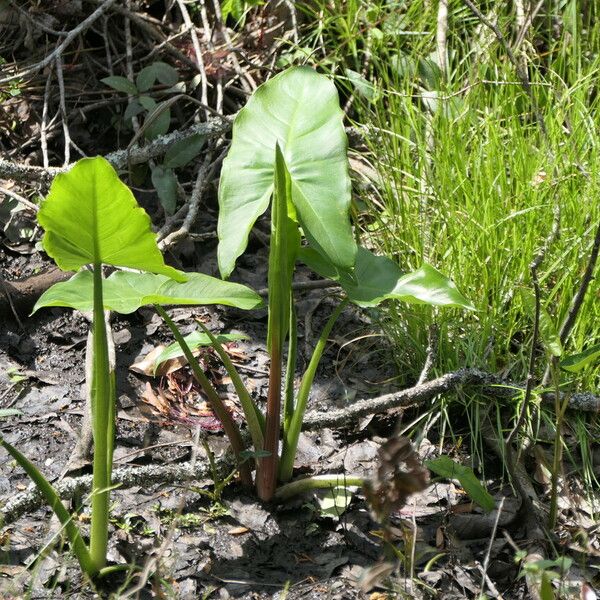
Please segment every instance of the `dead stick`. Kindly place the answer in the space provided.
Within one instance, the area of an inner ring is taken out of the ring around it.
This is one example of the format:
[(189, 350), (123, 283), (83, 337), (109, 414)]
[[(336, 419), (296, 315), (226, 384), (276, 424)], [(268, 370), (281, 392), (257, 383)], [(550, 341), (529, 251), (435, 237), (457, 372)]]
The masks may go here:
[(471, 0), (462, 0), (467, 6), (480, 21), (484, 25), (490, 29), (494, 34), (497, 40), (503, 47), (509, 59), (512, 64), (525, 92), (529, 98), (536, 120), (537, 120), (544, 139), (550, 148), (550, 140), (544, 117), (543, 116), (534, 97), (529, 77), (527, 70), (522, 63), (516, 58), (511, 47), (506, 38), (500, 30), (497, 25), (488, 20), (479, 9), (475, 6)]
[[(559, 333), (560, 342), (564, 345), (567, 341), (570, 334), (575, 324), (586, 294), (593, 277), (600, 249), (600, 221), (596, 229), (593, 246), (579, 287), (573, 299), (567, 315), (560, 328)], [(558, 361), (558, 357), (553, 357), (552, 362), (547, 368), (542, 381), (542, 385), (547, 385), (550, 380), (552, 368), (555, 367)]]
[[(304, 420), (304, 430), (318, 430), (325, 427), (342, 426), (357, 421), (359, 417), (385, 411), (389, 408), (419, 404), (428, 400), (443, 392), (450, 392), (462, 385), (485, 385), (487, 394), (509, 397), (516, 392), (506, 384), (497, 385), (503, 382), (498, 377), (477, 369), (463, 369), (447, 374), (418, 386), (376, 398), (359, 401), (349, 408), (323, 412), (310, 412)], [(204, 478), (208, 473), (208, 466), (199, 464), (191, 470), (189, 463), (178, 465), (152, 465), (141, 467), (125, 467), (113, 470), (113, 483), (123, 488), (154, 483), (166, 484)], [(5, 525), (9, 525), (26, 513), (40, 508), (44, 503), (36, 489), (15, 495), (6, 501), (0, 517)], [(64, 501), (78, 494), (90, 492), (92, 479), (90, 474), (82, 477), (64, 479), (56, 484), (57, 491)], [(600, 412), (600, 398), (590, 393), (570, 395), (569, 404), (572, 409)], [(234, 468), (234, 457), (229, 454), (224, 458), (216, 462), (218, 469), (226, 475)], [(554, 401), (555, 394), (542, 395), (542, 399)]]
[[(136, 145), (128, 149), (124, 149), (109, 153), (105, 157), (115, 168), (120, 169), (125, 167), (129, 164), (140, 164), (162, 154), (175, 143), (198, 134), (208, 137), (217, 137), (227, 132), (231, 127), (231, 120), (224, 118), (215, 118), (201, 123), (197, 123), (185, 129), (174, 131), (158, 138), (143, 146)], [(72, 165), (64, 167), (50, 167), (46, 168), (17, 163), (0, 158), (0, 179), (11, 179), (17, 181), (35, 181), (48, 183), (59, 173), (67, 171)]]
[(11, 300), (16, 311), (22, 316), (28, 314), (31, 310), (41, 294), (54, 284), (69, 279), (74, 273), (62, 271), (58, 268), (54, 268), (42, 274), (32, 276), (22, 280), (10, 282), (3, 280), (3, 286), (4, 290), (0, 290), (0, 321), (11, 314)]
[[(146, 485), (154, 483), (170, 484), (205, 478), (209, 473), (208, 463), (196, 463), (193, 469), (189, 463), (178, 465), (148, 465), (140, 467), (126, 467), (118, 468), (113, 471), (112, 478), (113, 485), (126, 488), (138, 485)], [(9, 525), (26, 513), (33, 511), (44, 505), (44, 501), (36, 488), (14, 495), (4, 505), (0, 520), (3, 520), (3, 526)], [(92, 474), (73, 478), (65, 478), (55, 484), (55, 489), (64, 501), (90, 492), (92, 484)], [(222, 460), (219, 464), (225, 474), (229, 465), (226, 460)], [(230, 457), (232, 466), (234, 457)]]
[[(464, 368), (441, 376), (426, 383), (371, 399), (360, 400), (346, 408), (329, 410), (325, 412), (310, 412), (304, 420), (304, 430), (317, 430), (324, 427), (340, 427), (350, 425), (362, 417), (373, 414), (383, 413), (392, 408), (403, 407), (421, 404), (433, 398), (439, 394), (451, 392), (461, 386), (485, 386), (485, 395), (502, 398), (511, 398), (518, 393), (522, 393), (523, 387), (503, 380), (497, 376), (474, 368)], [(569, 394), (569, 408), (585, 412), (600, 412), (600, 396), (588, 392)], [(555, 393), (544, 393), (540, 395), (544, 401), (554, 401)], [(560, 397), (566, 397), (563, 392)]]
[(49, 54), (39, 62), (26, 68), (25, 71), (18, 72), (4, 78), (0, 79), (0, 84), (6, 83), (13, 80), (26, 77), (41, 70), (56, 60), (73, 40), (88, 28), (114, 4), (116, 0), (105, 0), (99, 7), (76, 27), (66, 35), (63, 41)]

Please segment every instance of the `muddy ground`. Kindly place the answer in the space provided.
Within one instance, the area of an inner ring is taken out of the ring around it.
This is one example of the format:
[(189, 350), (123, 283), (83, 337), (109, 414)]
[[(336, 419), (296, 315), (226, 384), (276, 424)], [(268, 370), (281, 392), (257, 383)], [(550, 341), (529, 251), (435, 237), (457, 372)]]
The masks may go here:
[[(155, 560), (153, 575), (139, 597), (153, 597), (157, 589), (170, 590), (176, 598), (222, 597), (259, 598), (370, 598), (384, 581), (372, 574), (374, 585), (364, 581), (395, 547), (394, 569), (411, 562), (404, 554), (416, 525), (417, 537), (413, 568), (419, 575), (414, 581), (399, 571), (384, 585), (417, 596), (441, 593), (446, 598), (477, 594), (493, 521), (479, 513), (452, 483), (436, 482), (391, 518), (388, 541), (383, 541), (382, 526), (374, 520), (361, 490), (352, 489), (337, 509), (323, 510), (314, 494), (295, 499), (282, 507), (263, 506), (233, 480), (220, 497), (214, 497), (214, 482), (209, 479), (178, 485), (152, 485), (114, 491), (113, 499), (110, 561), (144, 566)], [(85, 347), (89, 323), (82, 314), (57, 308), (41, 310), (32, 316), (5, 319), (0, 335), (0, 407), (20, 409), (22, 415), (2, 422), (2, 435), (34, 460), (52, 482), (64, 475), (81, 427), (85, 389)], [(216, 420), (207, 414), (198, 389), (173, 399), (173, 409), (152, 402), (147, 390), (169, 389), (168, 377), (153, 377), (134, 372), (129, 368), (161, 343), (171, 343), (167, 330), (153, 310), (143, 309), (129, 316), (116, 316), (111, 324), (116, 347), (119, 403), (115, 466), (179, 463), (190, 459), (199, 433), (218, 457), (227, 449)], [(309, 408), (343, 407), (355, 399), (384, 394), (398, 385), (386, 340), (379, 335), (375, 315), (348, 309), (324, 356)], [(41, 509), (4, 528), (0, 585), (5, 597), (20, 597), (29, 590), (35, 598), (86, 595), (72, 559), (62, 550), (48, 511)], [(404, 415), (366, 420), (347, 430), (325, 430), (303, 436), (297, 463), (297, 474), (324, 473), (370, 474), (376, 472), (379, 446), (398, 424), (408, 423), (417, 413), (409, 411)], [(198, 317), (214, 331), (245, 333), (249, 338), (228, 348), (256, 399), (265, 397), (268, 361), (264, 346), (266, 315), (264, 310), (246, 314), (236, 309), (197, 308), (172, 309), (171, 314), (186, 333)], [(298, 293), (301, 364), (306, 364), (309, 351), (334, 303), (329, 291), (317, 290)], [(505, 593), (508, 586), (519, 595), (513, 552), (505, 538), (497, 538), (488, 576)], [(241, 260), (237, 278), (259, 290), (266, 282), (266, 249), (255, 239), (250, 252)], [(5, 250), (1, 265), (6, 279), (26, 276), (49, 264), (39, 253), (23, 255)], [(6, 499), (30, 485), (21, 469), (1, 452), (0, 491)], [(235, 411), (239, 405), (215, 357), (206, 357), (210, 374)], [(194, 247), (196, 269), (214, 274), (214, 241)], [(519, 524), (515, 518), (516, 501), (505, 502), (503, 520), (515, 521), (513, 534), (518, 538)], [(190, 378), (186, 367), (175, 373), (181, 387)], [(422, 457), (432, 456), (435, 451), (427, 440), (420, 447)], [(69, 475), (90, 472), (89, 463)], [(203, 448), (199, 448), (196, 460), (207, 460)], [(424, 573), (424, 566), (437, 556), (435, 563)], [(301, 271), (298, 280), (309, 279)]]

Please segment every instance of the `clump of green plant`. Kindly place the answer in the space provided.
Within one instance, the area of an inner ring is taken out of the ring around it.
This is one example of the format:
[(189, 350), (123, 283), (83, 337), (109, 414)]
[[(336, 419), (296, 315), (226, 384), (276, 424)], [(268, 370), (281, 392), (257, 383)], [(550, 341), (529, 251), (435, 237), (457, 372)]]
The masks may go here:
[[(115, 421), (115, 372), (110, 368), (104, 310), (111, 310), (122, 313), (131, 313), (142, 305), (179, 304), (211, 304), (220, 303), (247, 309), (262, 304), (260, 297), (247, 287), (223, 281), (198, 273), (183, 273), (165, 264), (150, 226), (150, 218), (138, 204), (128, 187), (121, 182), (111, 165), (102, 157), (80, 160), (70, 171), (54, 178), (49, 194), (38, 214), (38, 221), (44, 229), (43, 248), (62, 270), (78, 271), (70, 280), (55, 285), (42, 295), (33, 311), (45, 306), (63, 306), (93, 311), (93, 346), (90, 391), (94, 446), (90, 541), (86, 545), (81, 532), (52, 486), (32, 463), (15, 448), (0, 438), (0, 443), (29, 475), (59, 519), (83, 571), (92, 578), (106, 573), (106, 560)], [(220, 412), (219, 417), (235, 436), (230, 415)], [(105, 279), (102, 270), (105, 265), (129, 270), (117, 270)]]
[[(185, 90), (185, 84), (178, 82), (179, 78), (176, 69), (166, 63), (158, 61), (146, 66), (136, 76), (135, 83), (122, 76), (111, 76), (101, 79), (102, 82), (114, 89), (131, 97), (123, 115), (124, 124), (131, 127), (133, 117), (144, 117), (140, 132), (147, 140), (151, 140), (168, 132), (171, 120), (171, 106), (181, 92)], [(190, 163), (201, 152), (206, 139), (198, 133), (169, 146), (161, 163), (151, 165), (151, 179), (166, 214), (173, 214), (176, 208), (178, 193), (178, 180), (174, 170)], [(157, 102), (151, 94), (154, 86), (157, 82), (167, 87), (164, 94), (172, 93), (176, 94), (165, 100)]]
[[(150, 227), (150, 220), (107, 161), (101, 158), (80, 160), (68, 173), (57, 176), (37, 218), (45, 231), (43, 247), (62, 270), (81, 270), (67, 282), (56, 284), (41, 297), (36, 306), (63, 306), (93, 311), (93, 351), (91, 389), (94, 448), (91, 533), (89, 547), (52, 486), (29, 460), (5, 441), (0, 442), (30, 476), (60, 520), (84, 572), (93, 577), (105, 573), (115, 416), (115, 379), (109, 365), (104, 309), (128, 314), (146, 303), (154, 305), (174, 334), (232, 445), (243, 484), (252, 484), (249, 457), (256, 458), (256, 489), (261, 500), (272, 500), (278, 481), (286, 482), (291, 479), (298, 440), (314, 376), (335, 321), (349, 301), (361, 306), (374, 306), (386, 299), (472, 308), (450, 280), (428, 265), (404, 275), (393, 261), (356, 246), (349, 217), (350, 197), (346, 139), (336, 89), (327, 78), (307, 68), (292, 68), (260, 87), (235, 119), (232, 147), (224, 164), (219, 196), (218, 257), (221, 274), (227, 278), (244, 250), (254, 221), (271, 206), (271, 235), (268, 278), (268, 322), (267, 345), (271, 360), (266, 415), (258, 409), (225, 351), (213, 334), (205, 330), (236, 387), (254, 447), (249, 452), (236, 424), (162, 304), (224, 304), (250, 310), (262, 303), (259, 296), (247, 287), (198, 274), (181, 272), (165, 264)], [(298, 259), (322, 276), (338, 281), (346, 296), (327, 320), (296, 394), (294, 384), (297, 338), (292, 279)], [(331, 485), (331, 478), (315, 478), (292, 490)], [(104, 280), (102, 265), (136, 270), (116, 271)], [(283, 380), (283, 355), (287, 340), (287, 366)], [(278, 451), (280, 435), (284, 436), (281, 456)], [(282, 498), (290, 494), (282, 488)]]
[[(267, 501), (273, 499), (278, 482), (288, 482), (292, 477), (297, 446), (312, 384), (329, 336), (337, 319), (349, 301), (362, 307), (373, 307), (388, 298), (440, 306), (472, 307), (451, 281), (427, 264), (414, 272), (404, 275), (395, 262), (356, 245), (350, 220), (351, 186), (348, 170), (347, 141), (336, 89), (329, 79), (308, 68), (291, 68), (259, 87), (235, 119), (231, 149), (223, 164), (219, 193), (218, 260), (221, 274), (225, 279), (232, 273), (237, 259), (246, 249), (249, 233), (258, 217), (271, 207), (271, 230), (268, 272), (268, 323), (267, 346), (271, 361), (266, 411), (264, 415), (255, 404), (232, 363), (217, 340), (213, 338), (213, 344), (231, 378), (241, 402), (253, 445), (252, 455), (256, 458), (256, 489), (260, 498)], [(296, 365), (297, 331), (295, 306), (292, 284), (295, 267), (300, 260), (321, 276), (339, 282), (345, 296), (327, 320), (297, 391), (293, 388)], [(194, 361), (191, 352), (172, 323), (172, 328), (189, 361)], [(330, 486), (332, 481), (322, 477), (317, 481), (305, 481), (305, 487)], [(287, 341), (287, 361), (285, 371), (282, 364)], [(280, 498), (289, 495), (282, 488)], [(217, 393), (208, 388), (209, 395)]]
[(164, 62), (154, 62), (141, 70), (136, 77), (135, 83), (124, 76), (108, 76), (100, 81), (117, 91), (127, 94), (131, 99), (123, 115), (124, 120), (130, 124), (133, 117), (143, 115), (147, 123), (144, 129), (144, 136), (149, 140), (165, 134), (169, 129), (171, 113), (169, 102), (157, 103), (150, 93), (157, 81), (171, 89), (177, 84), (179, 77), (176, 69)]

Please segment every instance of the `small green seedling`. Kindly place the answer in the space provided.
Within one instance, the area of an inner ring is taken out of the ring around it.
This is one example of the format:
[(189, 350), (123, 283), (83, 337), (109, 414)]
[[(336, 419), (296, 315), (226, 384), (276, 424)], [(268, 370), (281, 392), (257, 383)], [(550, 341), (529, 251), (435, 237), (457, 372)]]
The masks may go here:
[(110, 76), (102, 79), (101, 81), (115, 90), (133, 96), (124, 113), (124, 119), (128, 121), (141, 114), (146, 114), (145, 118), (150, 121), (145, 129), (145, 137), (150, 140), (166, 133), (169, 128), (171, 115), (169, 105), (165, 103), (158, 103), (149, 94), (153, 86), (158, 82), (171, 88), (177, 84), (179, 77), (177, 71), (171, 66), (163, 62), (155, 62), (142, 69), (137, 76), (135, 83), (122, 76)]
[[(105, 84), (132, 97), (124, 113), (123, 117), (128, 124), (136, 116), (144, 115), (144, 123), (141, 129), (147, 139), (151, 140), (168, 132), (171, 119), (170, 107), (177, 97), (157, 103), (149, 93), (157, 81), (169, 87), (168, 92), (180, 92), (177, 71), (167, 63), (155, 62), (143, 68), (137, 76), (135, 83), (122, 76), (110, 76), (100, 80)], [(174, 169), (184, 167), (197, 157), (206, 142), (204, 136), (195, 134), (170, 146), (166, 152), (162, 163), (151, 166), (151, 178), (165, 212), (170, 215), (175, 212), (178, 195), (178, 181)]]
[[(82, 570), (93, 579), (102, 574), (106, 564), (115, 419), (115, 374), (110, 368), (104, 310), (112, 310), (122, 313), (131, 313), (142, 305), (183, 304), (224, 304), (248, 310), (263, 303), (256, 293), (244, 286), (223, 281), (198, 273), (183, 273), (165, 264), (152, 231), (150, 219), (107, 161), (99, 157), (80, 160), (70, 171), (54, 178), (49, 194), (38, 214), (39, 223), (45, 230), (43, 247), (61, 269), (78, 271), (70, 280), (56, 284), (41, 296), (33, 311), (46, 306), (64, 306), (93, 312), (93, 344), (91, 390), (92, 423), (94, 446), (91, 527), (89, 547), (85, 542), (79, 530), (54, 489), (33, 464), (12, 446), (0, 438), (0, 442), (32, 479), (61, 522)], [(239, 431), (218, 397), (219, 406), (213, 407), (231, 438), (239, 437)], [(117, 270), (105, 279), (103, 273), (103, 265), (131, 270)]]
[[(544, 559), (535, 561), (530, 561), (526, 560), (528, 555), (527, 551), (518, 551), (515, 557), (515, 562), (521, 563), (521, 572), (519, 577), (524, 577), (535, 583), (541, 600), (554, 600), (555, 598), (572, 597), (567, 594), (563, 595), (567, 590), (564, 589), (565, 578), (572, 565), (572, 559), (565, 557), (560, 557), (555, 560)], [(560, 583), (558, 595), (555, 594), (553, 583), (557, 579)]]
[(487, 512), (492, 511), (495, 507), (495, 503), (494, 499), (487, 491), (480, 482), (471, 468), (460, 464), (456, 462), (449, 457), (444, 455), (432, 460), (426, 461), (426, 466), (438, 476), (448, 479), (456, 479), (464, 489), (473, 501), (483, 508)]

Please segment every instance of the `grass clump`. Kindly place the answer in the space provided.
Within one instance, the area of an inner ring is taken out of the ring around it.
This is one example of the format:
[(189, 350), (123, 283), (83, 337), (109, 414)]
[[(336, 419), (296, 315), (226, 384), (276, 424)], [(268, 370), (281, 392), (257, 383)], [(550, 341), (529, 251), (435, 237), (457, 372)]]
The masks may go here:
[[(417, 380), (424, 362), (428, 327), (435, 323), (440, 333), (433, 373), (440, 374), (465, 366), (479, 367), (517, 382), (526, 379), (534, 316), (522, 300), (519, 288), (532, 289), (530, 263), (542, 248), (546, 250), (539, 272), (543, 306), (558, 329), (565, 318), (587, 263), (600, 217), (598, 169), (600, 122), (596, 81), (600, 71), (598, 7), (569, 2), (551, 10), (543, 7), (530, 20), (515, 13), (514, 4), (489, 3), (477, 6), (502, 34), (504, 42), (463, 2), (449, 1), (446, 28), (439, 26), (438, 2), (317, 2), (307, 12), (307, 35), (301, 43), (307, 60), (333, 74), (346, 94), (346, 112), (366, 144), (356, 158), (360, 165), (355, 187), (357, 210), (363, 242), (396, 259), (405, 271), (425, 261), (448, 274), (477, 306), (478, 313), (442, 312), (419, 306), (389, 306), (379, 317), (391, 341), (404, 386)], [(567, 354), (578, 353), (600, 340), (598, 285), (592, 282), (565, 348)], [(573, 377), (562, 376), (571, 389), (596, 389), (600, 372), (597, 365)], [(579, 414), (573, 421), (573, 436), (586, 445), (598, 424)], [(481, 406), (468, 397), (470, 430), (478, 435)], [(547, 363), (541, 344), (536, 366), (540, 380)], [(528, 424), (531, 434), (546, 420)]]

